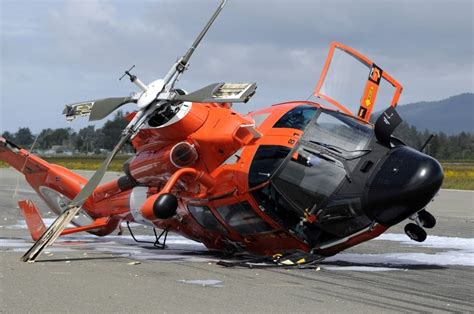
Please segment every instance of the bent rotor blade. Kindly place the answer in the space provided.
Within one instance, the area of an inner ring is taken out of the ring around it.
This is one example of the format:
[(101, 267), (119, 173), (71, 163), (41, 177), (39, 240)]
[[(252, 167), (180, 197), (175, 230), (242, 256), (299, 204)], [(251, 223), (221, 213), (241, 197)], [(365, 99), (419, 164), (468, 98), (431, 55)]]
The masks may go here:
[(89, 121), (94, 121), (101, 120), (120, 107), (128, 103), (134, 103), (138, 102), (130, 97), (120, 97), (118, 98), (108, 98), (96, 101), (93, 106), (89, 117)]
[(137, 101), (131, 97), (116, 97), (112, 98), (108, 98), (84, 102), (71, 104), (66, 105), (64, 111), (63, 109), (63, 114), (65, 114), (68, 121), (70, 121), (80, 116), (84, 117), (89, 115), (89, 121), (94, 121), (101, 120), (120, 107), (128, 103), (134, 103)]
[(77, 214), (81, 210), (82, 206), (93, 192), (100, 182), (114, 157), (123, 146), (131, 137), (133, 133), (129, 132), (122, 136), (120, 140), (98, 170), (97, 170), (89, 181), (69, 204), (67, 209), (62, 213), (26, 253), (22, 256), (21, 260), (25, 262), (34, 262), (36, 259), (42, 252), (45, 248), (53, 244), (55, 240), (59, 237), (61, 233), (65, 228)]
[(176, 95), (174, 100), (196, 102), (204, 103), (208, 102), (223, 103), (227, 103), (246, 102), (255, 94), (257, 86), (256, 83), (214, 83), (191, 93), (183, 95)]
[(216, 10), (195, 40), (192, 45), (186, 53), (182, 58), (182, 64), (185, 65), (188, 63), (192, 55), (203, 38), (206, 34), (209, 29), (216, 19), (219, 14), (226, 4), (227, 0), (222, 0), (220, 4)]

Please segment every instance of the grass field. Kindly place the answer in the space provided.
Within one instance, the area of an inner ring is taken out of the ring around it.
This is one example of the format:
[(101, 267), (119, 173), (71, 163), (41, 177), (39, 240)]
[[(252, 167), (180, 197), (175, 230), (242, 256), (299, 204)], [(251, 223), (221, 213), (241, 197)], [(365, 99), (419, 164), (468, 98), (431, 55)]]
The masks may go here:
[[(442, 162), (445, 174), (445, 176), (442, 188), (451, 189), (474, 190), (474, 161), (464, 162), (456, 162), (451, 160), (448, 162)], [(100, 166), (105, 157), (91, 157), (46, 157), (45, 159), (49, 162), (58, 164), (70, 169), (95, 170)], [(110, 171), (122, 171), (123, 163), (130, 157), (122, 157), (120, 156), (114, 159), (114, 160), (109, 168)], [(7, 165), (0, 161), (0, 167), (6, 167)]]
[(474, 190), (474, 162), (468, 163), (451, 163), (442, 163), (444, 171), (445, 176), (443, 184), (443, 188), (451, 189)]
[[(82, 170), (95, 170), (99, 167), (106, 157), (104, 156), (90, 157), (92, 156), (83, 156), (79, 157), (44, 157), (45, 161), (63, 166), (69, 169)], [(123, 167), (123, 163), (130, 157), (117, 156), (112, 162), (109, 167), (109, 171), (122, 171)], [(7, 167), (7, 164), (1, 161), (0, 162), (0, 167)]]

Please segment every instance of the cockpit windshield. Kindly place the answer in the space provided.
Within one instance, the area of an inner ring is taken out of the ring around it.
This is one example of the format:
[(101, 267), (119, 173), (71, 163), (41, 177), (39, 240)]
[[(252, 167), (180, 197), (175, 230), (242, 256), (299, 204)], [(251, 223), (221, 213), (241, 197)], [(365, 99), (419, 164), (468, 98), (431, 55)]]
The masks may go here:
[(320, 114), (310, 127), (305, 130), (305, 137), (309, 138), (312, 143), (326, 146), (334, 150), (339, 149), (348, 152), (360, 151), (365, 149), (373, 133), (371, 125), (362, 123), (356, 119), (346, 115), (332, 111), (321, 110)]
[[(352, 220), (355, 229), (366, 225), (367, 221), (359, 219), (360, 214), (358, 210), (360, 201), (358, 196), (351, 196), (350, 200), (343, 199), (342, 205), (335, 205), (333, 197), (344, 184), (351, 181), (351, 174), (360, 157), (370, 152), (369, 147), (374, 132), (371, 125), (346, 114), (320, 108), (312, 109), (312, 119), (303, 119), (306, 115), (298, 111), (305, 110), (309, 116), (309, 108), (296, 108), (288, 112), (287, 116), (294, 115), (302, 119), (287, 119), (276, 127), (300, 127), (305, 124), (304, 133), (292, 149), (280, 146), (260, 146), (255, 155), (249, 173), (249, 184), (251, 188), (262, 186), (251, 193), (263, 211), (278, 223), (313, 244), (321, 241), (332, 240), (346, 235), (344, 230), (340, 230), (335, 227), (338, 222)], [(317, 224), (313, 225), (307, 230), (301, 227), (301, 223), (309, 215), (315, 215), (319, 217)], [(324, 230), (322, 236), (313, 230)], [(287, 121), (304, 121), (304, 123), (291, 123)]]

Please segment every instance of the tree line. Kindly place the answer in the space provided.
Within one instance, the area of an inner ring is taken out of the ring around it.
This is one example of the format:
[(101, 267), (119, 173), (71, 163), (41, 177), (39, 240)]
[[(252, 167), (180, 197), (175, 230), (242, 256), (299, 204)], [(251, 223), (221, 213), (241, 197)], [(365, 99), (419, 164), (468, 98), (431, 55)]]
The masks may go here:
[(444, 132), (432, 133), (427, 130), (419, 131), (415, 126), (411, 126), (405, 122), (402, 122), (397, 128), (394, 133), (395, 136), (407, 144), (407, 145), (419, 150), (433, 133), (434, 136), (425, 147), (424, 152), (440, 160), (461, 160), (474, 159), (474, 133), (463, 132), (453, 135), (448, 135)]
[[(28, 127), (20, 127), (16, 133), (5, 132), (1, 135), (19, 146), (28, 149), (30, 149), (35, 141), (34, 147), (34, 151), (40, 152), (49, 150), (53, 147), (58, 147), (56, 153), (62, 153), (65, 151), (71, 151), (75, 153), (79, 153), (88, 154), (93, 153), (98, 154), (102, 153), (104, 149), (109, 150), (113, 149), (122, 131), (128, 123), (125, 119), (122, 112), (118, 111), (112, 120), (106, 121), (102, 128), (97, 129), (93, 126), (88, 126), (76, 132), (71, 128), (44, 129), (38, 134), (33, 134)], [(130, 144), (121, 151), (127, 152), (131, 152), (132, 148)]]
[[(70, 128), (44, 129), (37, 135), (33, 134), (28, 127), (19, 128), (15, 133), (5, 132), (1, 135), (22, 147), (29, 149), (36, 138), (35, 150), (40, 151), (44, 151), (50, 149), (55, 145), (69, 149), (74, 152), (83, 153), (102, 153), (103, 149), (112, 150), (122, 131), (127, 124), (122, 112), (118, 111), (114, 118), (106, 122), (102, 128), (95, 129), (92, 125), (81, 129), (77, 132)], [(464, 132), (454, 135), (448, 135), (442, 132), (438, 132), (425, 148), (426, 153), (440, 160), (459, 160), (474, 159), (474, 134)], [(406, 143), (407, 145), (417, 149), (421, 148), (431, 134), (428, 130), (420, 131), (404, 122), (395, 130), (394, 135)], [(132, 148), (130, 144), (123, 150), (126, 152), (132, 152)]]

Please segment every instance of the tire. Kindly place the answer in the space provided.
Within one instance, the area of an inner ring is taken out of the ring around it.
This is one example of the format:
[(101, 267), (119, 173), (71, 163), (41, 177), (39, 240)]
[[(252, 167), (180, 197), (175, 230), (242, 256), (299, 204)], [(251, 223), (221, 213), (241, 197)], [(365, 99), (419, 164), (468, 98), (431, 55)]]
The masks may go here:
[(432, 214), (425, 210), (422, 210), (418, 212), (418, 217), (420, 222), (423, 226), (423, 227), (431, 229), (432, 228), (436, 225), (436, 219)]
[(416, 224), (412, 223), (410, 223), (405, 226), (404, 230), (408, 237), (413, 240), (417, 242), (422, 242), (426, 240), (427, 234), (425, 230)]

